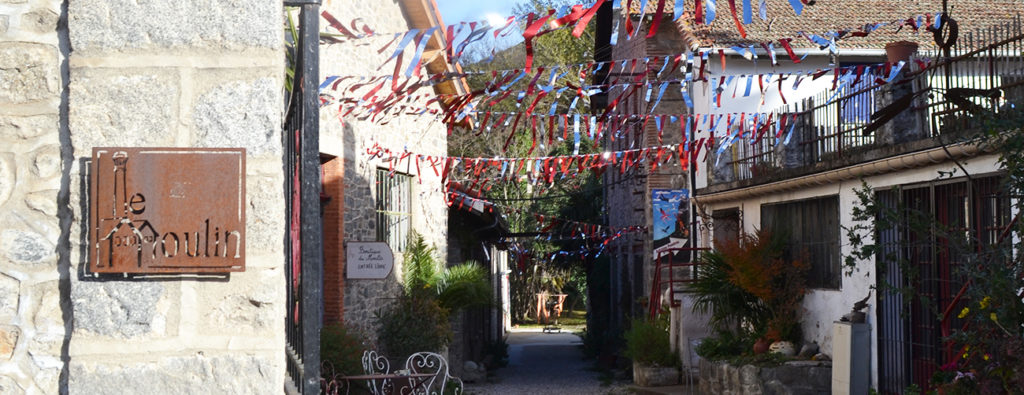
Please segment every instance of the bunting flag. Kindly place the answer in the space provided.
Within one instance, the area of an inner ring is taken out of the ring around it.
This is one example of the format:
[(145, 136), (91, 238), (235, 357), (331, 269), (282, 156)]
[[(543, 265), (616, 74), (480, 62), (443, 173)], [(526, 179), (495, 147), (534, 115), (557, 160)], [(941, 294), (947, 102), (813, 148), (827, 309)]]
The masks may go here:
[[(598, 0), (588, 7), (578, 4), (526, 15), (506, 17), (504, 26), (493, 26), (485, 22), (461, 22), (449, 25), (443, 35), (446, 41), (443, 53), (451, 63), (458, 63), (468, 45), (480, 41), (492, 29), (495, 38), (502, 32), (508, 32), (510, 27), (518, 21), (523, 22), (522, 31), (526, 52), (526, 70), (532, 70), (533, 50), (533, 40), (540, 36), (562, 28), (572, 27), (572, 33), (576, 38), (580, 36), (605, 0)], [(353, 39), (382, 36), (393, 36), (390, 42), (381, 48), (381, 52), (397, 40), (398, 46), (385, 63), (396, 58), (405, 51), (412, 38), (416, 38), (413, 50), (422, 54), (421, 48), (431, 39), (432, 33), (414, 29), (398, 33), (378, 33), (364, 24), (358, 26), (362, 21), (358, 19), (351, 20), (350, 29), (325, 10), (321, 15), (330, 27), (338, 31), (342, 37)], [(836, 42), (848, 37), (863, 37), (884, 26), (893, 25), (897, 27), (910, 26), (917, 32), (921, 26), (930, 25), (936, 13), (903, 18), (890, 22), (867, 24), (857, 29), (847, 29), (831, 31), (821, 35), (810, 35), (796, 31), (796, 37), (803, 37), (821, 48), (836, 52)], [(710, 24), (717, 18), (717, 0), (694, 0), (694, 14), (697, 24)], [(742, 0), (742, 21), (739, 17), (735, 0), (728, 0), (731, 17), (741, 37), (747, 37), (743, 25), (752, 22), (752, 0)], [(646, 37), (651, 38), (656, 33), (665, 12), (665, 0), (658, 0), (654, 19)], [(788, 0), (795, 13), (800, 16), (805, 6), (813, 4), (812, 0)], [(630, 18), (626, 16), (627, 38), (639, 34), (640, 24), (634, 28)], [(674, 19), (681, 17), (684, 1), (678, 0), (674, 4)], [(759, 15), (763, 20), (767, 18), (766, 0), (760, 0)], [(417, 68), (422, 63), (420, 58), (414, 54), (408, 68)], [(782, 47), (789, 47), (790, 38), (779, 40)], [(495, 40), (491, 40), (491, 56), (493, 60)], [(627, 9), (632, 9), (633, 0), (628, 0)], [(647, 7), (640, 7), (641, 19)], [(406, 70), (407, 75), (417, 73)], [(632, 11), (627, 11), (620, 14), (627, 15)], [(615, 0), (612, 7), (620, 4)]]
[[(887, 23), (876, 23), (862, 26), (859, 30), (848, 29), (829, 32), (822, 35), (797, 32), (796, 37), (802, 37), (820, 49), (838, 53), (838, 42), (845, 38), (866, 36)], [(485, 25), (479, 29), (473, 28), (473, 33), (461, 34), (461, 24), (459, 29), (450, 25), (446, 30), (449, 36), (458, 37), (467, 36), (457, 45), (452, 44), (455, 39), (450, 39), (446, 44), (444, 51), (448, 57), (457, 60), (465, 50), (466, 45), (481, 39), (490, 27)], [(398, 43), (398, 47), (380, 67), (404, 54), (404, 50), (413, 42), (414, 53), (429, 36), (421, 33), (417, 28), (404, 34), (400, 33), (394, 36), (389, 44)], [(447, 81), (472, 75), (491, 74), (507, 75), (509, 73), (522, 71), (522, 69), (512, 69), (451, 73), (446, 72), (427, 75), (423, 78), (423, 86), (430, 86)], [(566, 70), (579, 69), (581, 74), (597, 71), (610, 64), (617, 62), (624, 64), (634, 62), (657, 66), (658, 61), (645, 58), (635, 58), (612, 61), (592, 62), (570, 65), (546, 66), (550, 69), (556, 67)], [(756, 63), (757, 55), (750, 46), (733, 46), (728, 49)], [(772, 42), (760, 43), (760, 47), (773, 50), (777, 42), (784, 50), (787, 45), (792, 49), (793, 38), (785, 38)], [(897, 27), (905, 25), (918, 25), (917, 19), (932, 21), (931, 15), (920, 15), (915, 18), (909, 18), (898, 21)], [(668, 56), (679, 61), (685, 55), (690, 56), (689, 51)], [(376, 78), (380, 76), (350, 76), (359, 79)], [(791, 60), (798, 61), (803, 59), (787, 52)], [(399, 72), (393, 73), (393, 79), (397, 79)], [(398, 86), (398, 81), (392, 81), (393, 87)], [(669, 62), (662, 62), (663, 69)], [(412, 66), (425, 62), (413, 62)], [(383, 52), (387, 48), (381, 48), (378, 52)]]
[[(578, 102), (598, 93), (608, 93), (612, 101), (600, 119), (604, 120), (617, 109), (618, 104), (637, 92), (644, 92), (643, 100), (649, 104), (644, 113), (630, 114), (640, 116), (654, 114), (670, 84), (679, 84), (681, 97), (689, 109), (693, 107), (692, 99), (686, 87), (687, 79), (645, 80), (638, 83), (630, 81), (615, 84), (576, 86), (565, 82), (565, 86), (547, 85), (566, 75), (567, 71), (537, 69), (522, 90), (511, 89), (516, 83), (527, 79), (525, 71), (496, 76), (483, 91), (470, 92), (464, 95), (449, 95), (428, 93), (412, 94), (426, 84), (420, 79), (406, 81), (382, 100), (377, 95), (388, 81), (381, 76), (368, 80), (356, 80), (349, 77), (330, 76), (321, 85), (321, 104), (325, 106), (338, 105), (341, 115), (384, 122), (392, 115), (402, 114), (443, 116), (443, 122), (460, 121), (468, 117), (480, 118), (485, 116), (512, 115), (514, 129), (524, 120), (521, 116), (566, 116), (575, 113)], [(808, 71), (756, 75), (762, 102), (770, 88), (766, 81), (775, 82), (780, 95), (785, 102), (784, 84), (771, 78), (791, 79), (795, 90), (803, 80), (805, 74), (816, 79), (827, 73), (836, 74), (831, 89), (834, 93), (843, 86), (860, 81), (866, 70), (892, 70), (884, 63), (868, 66), (854, 66)], [(726, 85), (732, 87), (728, 97), (749, 97), (755, 75), (722, 76), (711, 80), (714, 91), (712, 98), (717, 108), (721, 107)], [(516, 103), (526, 111), (505, 112), (488, 110), (510, 97), (515, 97)], [(897, 83), (898, 74), (887, 73), (874, 80), (876, 84)], [(562, 92), (576, 91), (568, 107), (565, 100), (557, 100)], [(656, 60), (664, 62), (663, 70), (671, 63), (673, 72), (681, 58)], [(912, 64), (920, 70), (930, 67), (930, 61), (918, 60)], [(445, 109), (426, 107), (444, 98), (448, 103)], [(545, 110), (533, 112), (548, 95), (556, 98), (543, 106)], [(366, 89), (361, 97), (351, 97), (350, 92)], [(653, 67), (640, 68), (654, 74)]]

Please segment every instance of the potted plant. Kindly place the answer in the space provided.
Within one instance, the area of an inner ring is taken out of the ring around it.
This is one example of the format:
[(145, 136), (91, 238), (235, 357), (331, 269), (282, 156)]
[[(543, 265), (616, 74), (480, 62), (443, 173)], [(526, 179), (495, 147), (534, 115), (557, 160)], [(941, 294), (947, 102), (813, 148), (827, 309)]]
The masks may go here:
[(800, 306), (806, 290), (806, 273), (808, 265), (802, 259), (793, 259), (786, 254), (786, 236), (760, 230), (753, 234), (742, 233), (736, 241), (723, 243), (715, 250), (702, 254), (698, 268), (698, 279), (689, 287), (695, 298), (694, 312), (710, 315), (710, 324), (720, 338), (725, 333), (731, 338), (749, 340), (752, 344), (748, 351), (757, 354), (767, 352), (774, 342), (791, 342), (787, 344), (777, 344), (775, 350), (794, 349), (793, 342), (800, 341)]
[(668, 314), (661, 314), (658, 319), (654, 320), (639, 318), (632, 320), (630, 329), (625, 333), (626, 347), (624, 354), (633, 361), (633, 380), (638, 386), (645, 387), (665, 386), (677, 384), (679, 380), (679, 371), (680, 361), (678, 355), (672, 351), (670, 344)]

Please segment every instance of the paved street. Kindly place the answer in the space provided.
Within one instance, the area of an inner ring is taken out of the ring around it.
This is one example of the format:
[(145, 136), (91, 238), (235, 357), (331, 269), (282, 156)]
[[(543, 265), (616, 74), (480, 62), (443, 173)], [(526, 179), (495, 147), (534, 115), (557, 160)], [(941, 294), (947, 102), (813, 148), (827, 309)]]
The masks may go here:
[(493, 383), (479, 384), (467, 384), (466, 394), (593, 394), (626, 393), (621, 385), (602, 386), (598, 373), (590, 369), (593, 365), (592, 361), (583, 359), (580, 338), (570, 333), (542, 333), (540, 329), (514, 329), (509, 335), (509, 365), (500, 369), (489, 379)]

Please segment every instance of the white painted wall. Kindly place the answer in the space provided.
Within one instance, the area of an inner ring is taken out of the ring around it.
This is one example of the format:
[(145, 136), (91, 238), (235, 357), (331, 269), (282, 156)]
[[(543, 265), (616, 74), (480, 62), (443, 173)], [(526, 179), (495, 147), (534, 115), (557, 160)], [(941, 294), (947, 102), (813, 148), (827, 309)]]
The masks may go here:
[[(864, 298), (876, 283), (874, 261), (862, 261), (857, 264), (851, 276), (843, 275), (840, 290), (811, 290), (804, 298), (802, 327), (806, 341), (817, 341), (824, 353), (832, 355), (832, 323), (848, 313), (854, 302)], [(760, 225), (760, 205), (832, 195), (839, 195), (840, 225), (847, 228), (855, 225), (850, 212), (859, 203), (855, 191), (862, 186), (861, 180), (853, 179), (825, 185), (730, 201), (707, 204), (706, 211), (738, 207), (742, 212), (741, 230), (753, 233)], [(939, 171), (952, 172), (957, 166), (951, 162), (943, 162), (924, 167), (868, 177), (862, 180), (874, 189), (941, 180)], [(877, 318), (875, 308), (878, 292), (872, 291), (866, 322), (871, 325), (871, 345), (872, 386), (877, 386), (878, 377), (877, 366)], [(960, 161), (968, 172), (974, 176), (992, 173), (998, 169), (997, 155), (986, 155)], [(849, 255), (852, 250), (845, 237), (845, 232), (840, 231), (841, 259)], [(957, 171), (957, 176), (962, 176), (962, 172)]]

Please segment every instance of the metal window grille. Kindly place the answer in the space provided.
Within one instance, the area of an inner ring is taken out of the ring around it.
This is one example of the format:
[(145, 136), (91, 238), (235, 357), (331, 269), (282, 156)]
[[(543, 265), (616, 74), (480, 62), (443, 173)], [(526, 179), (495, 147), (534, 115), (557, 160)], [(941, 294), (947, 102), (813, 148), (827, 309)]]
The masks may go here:
[(715, 210), (712, 215), (713, 223), (713, 240), (716, 245), (721, 245), (729, 242), (733, 242), (739, 239), (740, 222), (740, 212), (738, 208), (729, 208), (731, 209)]
[[(966, 280), (957, 268), (966, 261), (962, 255), (967, 250), (993, 244), (1010, 221), (1009, 199), (1001, 188), (1000, 177), (975, 178), (973, 184), (962, 180), (895, 190), (877, 191), (878, 202), (884, 207), (899, 211), (901, 219), (897, 227), (877, 230), (876, 239), (882, 246), (882, 254), (876, 257), (879, 267), (883, 269), (879, 281), (878, 331), (879, 389), (882, 394), (899, 393), (909, 384), (916, 384), (923, 389), (929, 389), (929, 379), (939, 367), (957, 357), (943, 338), (942, 331), (961, 327), (965, 322), (954, 315), (945, 321), (938, 318), (940, 312), (949, 309)], [(896, 292), (893, 287), (909, 287), (915, 290), (915, 297)], [(958, 311), (969, 302), (960, 298), (951, 310)]]
[(386, 169), (377, 169), (376, 180), (377, 241), (386, 242), (395, 252), (405, 252), (411, 229), (411, 197), (412, 177), (405, 174), (390, 172)]
[(809, 261), (808, 286), (812, 288), (840, 289), (841, 277), (839, 239), (840, 230), (839, 221), (838, 196), (828, 196), (814, 199), (774, 204), (761, 205), (761, 227), (776, 233), (782, 232), (789, 237), (788, 255), (795, 258), (804, 258)]

